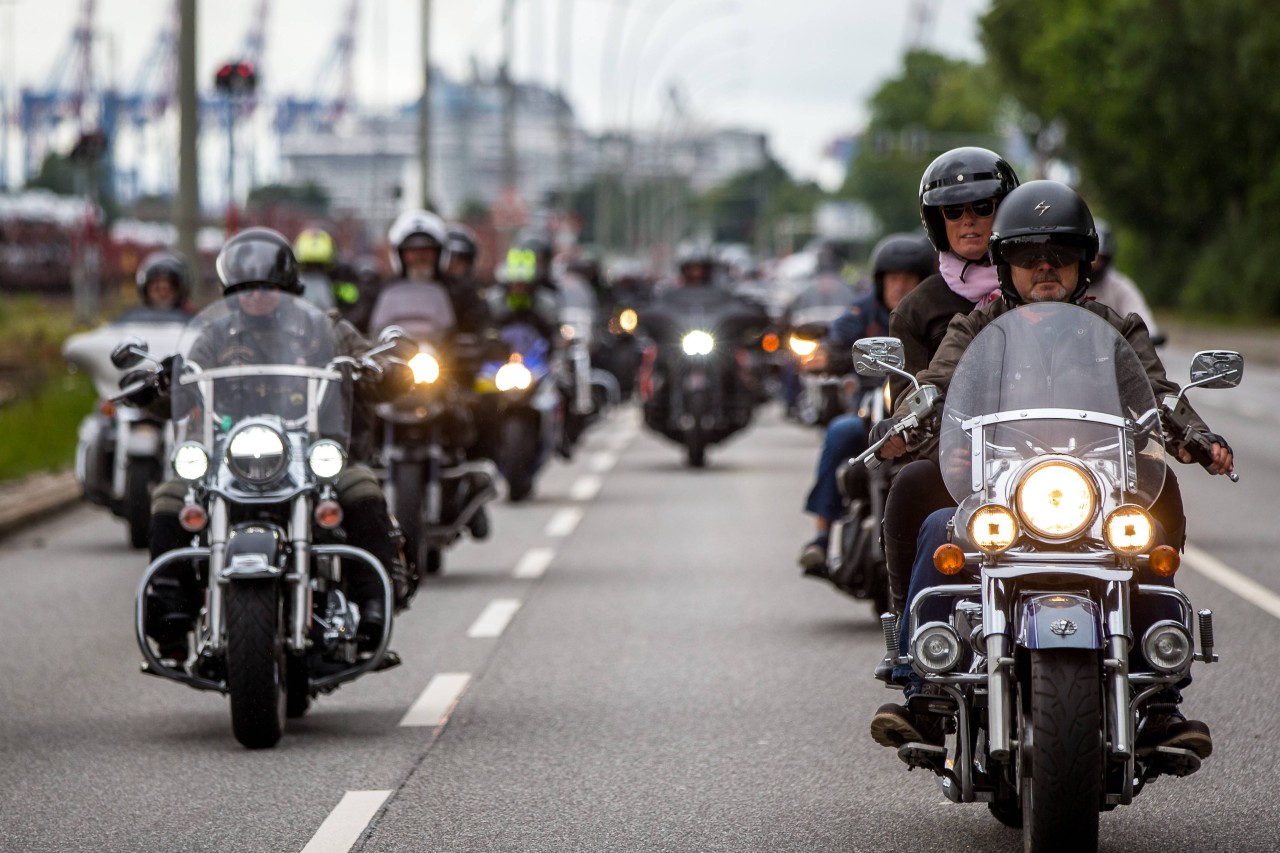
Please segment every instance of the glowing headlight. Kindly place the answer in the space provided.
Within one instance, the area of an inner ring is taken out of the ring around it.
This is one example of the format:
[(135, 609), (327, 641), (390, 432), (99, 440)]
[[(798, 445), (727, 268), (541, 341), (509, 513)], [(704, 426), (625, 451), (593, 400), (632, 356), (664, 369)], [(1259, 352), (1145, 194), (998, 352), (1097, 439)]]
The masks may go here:
[(928, 673), (939, 674), (948, 672), (955, 668), (961, 658), (962, 648), (959, 636), (951, 626), (942, 622), (930, 622), (921, 626), (916, 632), (911, 643), (912, 662), (915, 667)]
[(1068, 539), (1083, 531), (1092, 520), (1096, 510), (1096, 493), (1093, 484), (1083, 472), (1074, 466), (1063, 462), (1052, 461), (1039, 464), (1023, 477), (1016, 490), (1015, 504), (1020, 518), (1034, 535), (1053, 540)]
[(991, 504), (979, 508), (970, 519), (969, 526), (970, 538), (979, 549), (985, 553), (992, 554), (1000, 553), (1012, 546), (1018, 535), (1018, 524), (1013, 514), (1007, 507)]
[(413, 373), (415, 384), (429, 384), (435, 382), (440, 376), (440, 365), (436, 358), (425, 352), (419, 352), (411, 358), (408, 363)]
[(637, 312), (632, 309), (624, 309), (619, 316), (619, 324), (622, 330), (629, 333), (635, 331), (638, 325), (638, 317)]
[(496, 388), (500, 391), (523, 390), (530, 388), (533, 379), (531, 371), (522, 363), (513, 361), (503, 365), (497, 370), (494, 380)]
[(201, 445), (193, 443), (184, 443), (175, 448), (172, 458), (173, 469), (179, 478), (190, 481), (197, 481), (203, 478), (208, 469), (209, 463), (209, 458), (207, 453)]
[(1154, 540), (1154, 526), (1148, 513), (1136, 506), (1126, 505), (1118, 508), (1109, 515), (1104, 524), (1104, 532), (1108, 545), (1118, 553), (1125, 556), (1132, 556), (1146, 551)]
[(560, 326), (560, 331), (562, 338), (566, 341), (572, 341), (576, 336), (576, 330), (571, 324), (565, 323)]
[(789, 336), (788, 345), (794, 354), (803, 358), (811, 355), (818, 349), (818, 342), (814, 340), (810, 340), (793, 336)]
[(308, 465), (313, 473), (320, 479), (333, 479), (342, 471), (345, 461), (345, 454), (338, 443), (327, 440), (322, 440), (313, 445), (308, 455)]
[(693, 330), (684, 335), (681, 342), (683, 352), (687, 355), (709, 355), (714, 349), (715, 343), (714, 338), (710, 333), (700, 330)]
[(1161, 621), (1152, 625), (1143, 635), (1142, 646), (1144, 655), (1151, 666), (1162, 673), (1172, 673), (1182, 671), (1190, 662), (1194, 652), (1191, 637), (1184, 626), (1174, 621)]
[(288, 461), (285, 445), (282, 436), (271, 428), (260, 425), (252, 425), (240, 430), (233, 435), (228, 447), (228, 462), (232, 471), (238, 479), (251, 484), (266, 484), (277, 478), (284, 470)]

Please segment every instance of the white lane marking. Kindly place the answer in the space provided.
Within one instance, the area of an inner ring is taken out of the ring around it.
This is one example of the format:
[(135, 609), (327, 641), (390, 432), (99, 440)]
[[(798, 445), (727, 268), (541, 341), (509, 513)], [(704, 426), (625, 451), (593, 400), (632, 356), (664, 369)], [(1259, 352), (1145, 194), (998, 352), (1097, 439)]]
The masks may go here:
[(581, 501), (589, 501), (595, 498), (603, 486), (603, 479), (595, 475), (583, 475), (574, 481), (569, 491), (570, 500)]
[(571, 507), (559, 509), (552, 517), (545, 528), (545, 535), (552, 537), (564, 537), (573, 532), (583, 515), (583, 510), (578, 508)]
[(1185, 549), (1184, 558), (1189, 568), (1206, 577), (1277, 618), (1280, 619), (1280, 596), (1223, 563), (1208, 553), (1189, 545)]
[(513, 574), (515, 578), (526, 579), (540, 578), (545, 572), (554, 558), (555, 550), (548, 548), (533, 548), (525, 553), (515, 567)]
[(635, 437), (638, 431), (634, 428), (630, 427), (624, 427), (616, 430), (609, 435), (609, 441), (607, 442), (612, 449), (619, 452), (625, 449)]
[(347, 791), (304, 848), (301, 853), (345, 853), (351, 849), (379, 809), (392, 792), (387, 791)]
[(471, 675), (466, 673), (445, 673), (435, 675), (423, 692), (401, 721), (399, 726), (440, 726), (446, 724), (450, 714), (471, 680)]
[(591, 471), (598, 473), (605, 473), (611, 470), (616, 464), (618, 460), (616, 453), (605, 451), (601, 451), (592, 454), (588, 462), (588, 466)]
[(468, 638), (495, 638), (500, 636), (522, 605), (519, 599), (497, 599), (489, 603), (485, 609), (468, 630)]

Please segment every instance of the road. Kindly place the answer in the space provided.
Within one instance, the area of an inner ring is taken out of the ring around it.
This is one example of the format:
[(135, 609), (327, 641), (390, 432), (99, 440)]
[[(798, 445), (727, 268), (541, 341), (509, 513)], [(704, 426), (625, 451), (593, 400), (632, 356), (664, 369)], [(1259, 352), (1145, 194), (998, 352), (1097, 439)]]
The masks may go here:
[[(1021, 836), (997, 824), (982, 806), (947, 803), (932, 777), (907, 768), (867, 735), (873, 709), (896, 696), (870, 677), (883, 645), (869, 607), (799, 575), (793, 561), (809, 527), (799, 510), (821, 437), (766, 411), (751, 431), (712, 453), (707, 471), (685, 470), (678, 449), (640, 430), (634, 411), (623, 411), (591, 433), (573, 462), (550, 468), (529, 505), (497, 505), (490, 542), (467, 543), (449, 555), (444, 576), (426, 585), (394, 633), (404, 666), (357, 681), (318, 701), (273, 751), (247, 752), (232, 739), (225, 699), (139, 674), (131, 631), (132, 595), (144, 558), (126, 547), (124, 527), (97, 510), (83, 506), (4, 540), (0, 559), (0, 768), (0, 849), (7, 851), (746, 851), (1017, 851)], [(1278, 374), (1253, 371), (1242, 389), (1198, 394), (1201, 411), (1236, 447), (1240, 484), (1180, 467), (1194, 548), (1178, 580), (1196, 605), (1215, 610), (1221, 664), (1198, 667), (1185, 709), (1214, 728), (1216, 752), (1195, 777), (1153, 783), (1134, 804), (1103, 816), (1104, 851), (1280, 850), (1280, 818), (1269, 777), (1280, 763), (1280, 662), (1273, 650), (1280, 617), (1280, 578), (1274, 574), (1276, 457), (1269, 440), (1280, 424)]]

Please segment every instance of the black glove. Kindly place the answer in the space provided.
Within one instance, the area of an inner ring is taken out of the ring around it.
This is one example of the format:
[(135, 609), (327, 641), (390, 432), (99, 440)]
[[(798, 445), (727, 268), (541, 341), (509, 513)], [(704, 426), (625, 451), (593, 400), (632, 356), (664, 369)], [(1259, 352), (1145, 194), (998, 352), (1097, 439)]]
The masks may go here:
[(167, 392), (173, 380), (175, 372), (179, 369), (178, 364), (180, 356), (176, 354), (171, 354), (163, 359), (160, 364), (160, 369), (156, 375), (157, 387), (160, 392)]
[(1203, 434), (1210, 444), (1217, 443), (1229, 453), (1234, 455), (1230, 445), (1228, 443), (1225, 438), (1218, 434), (1210, 432), (1205, 432)]
[(124, 373), (118, 383), (123, 393), (117, 399), (139, 408), (146, 407), (156, 400), (159, 395), (158, 380), (157, 375), (150, 370), (139, 368)]
[(392, 400), (410, 390), (415, 384), (413, 371), (406, 362), (398, 359), (389, 359), (380, 363), (381, 373), (377, 380), (380, 397), (385, 400)]
[(887, 417), (876, 423), (870, 430), (869, 439), (870, 444), (875, 444), (895, 427), (899, 424), (899, 419), (891, 417)]

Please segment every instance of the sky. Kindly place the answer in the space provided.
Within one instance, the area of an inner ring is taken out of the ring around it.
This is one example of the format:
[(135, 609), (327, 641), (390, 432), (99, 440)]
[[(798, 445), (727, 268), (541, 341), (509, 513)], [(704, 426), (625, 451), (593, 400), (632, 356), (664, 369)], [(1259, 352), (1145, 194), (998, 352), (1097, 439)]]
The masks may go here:
[[(896, 74), (912, 31), (913, 10), (933, 10), (925, 46), (954, 57), (979, 58), (975, 24), (988, 0), (515, 0), (515, 74), (559, 88), (565, 61), (569, 71), (568, 93), (580, 121), (590, 130), (658, 127), (672, 115), (663, 95), (674, 85), (682, 92), (689, 115), (708, 124), (758, 129), (769, 134), (771, 150), (795, 175), (831, 182), (837, 178), (822, 152), (832, 138), (858, 129), (866, 119), (865, 101), (883, 80)], [(383, 107), (414, 99), (420, 85), (420, 0), (359, 0), (354, 69), (357, 96), (366, 106)], [(315, 87), (351, 0), (269, 0), (260, 86), (265, 95), (324, 96)], [(0, 0), (0, 82), (7, 93), (15, 77), (20, 86), (44, 86), (63, 51), (85, 0)], [(454, 76), (468, 76), (473, 62), (488, 73), (501, 61), (503, 0), (432, 0), (432, 62)], [(94, 54), (98, 72), (128, 89), (173, 7), (172, 0), (95, 0), (98, 38)], [(238, 55), (261, 0), (208, 0), (199, 4), (198, 78), (202, 88), (210, 86), (215, 68)], [(566, 11), (571, 12), (571, 38), (560, 38)]]

